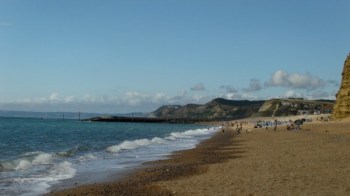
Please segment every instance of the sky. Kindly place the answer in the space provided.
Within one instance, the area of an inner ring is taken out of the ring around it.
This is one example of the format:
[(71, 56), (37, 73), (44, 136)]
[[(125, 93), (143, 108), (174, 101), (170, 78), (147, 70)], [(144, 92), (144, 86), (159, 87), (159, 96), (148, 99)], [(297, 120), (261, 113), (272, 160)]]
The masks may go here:
[(334, 99), (339, 88), (344, 61), (350, 51), (349, 0), (330, 1), (326, 0), (219, 0), (72, 0), (0, 0), (0, 110), (34, 111), (122, 113), (135, 112), (150, 112), (165, 104), (183, 105), (189, 103), (203, 104), (218, 97), (234, 100), (257, 100), (294, 97), (309, 99)]

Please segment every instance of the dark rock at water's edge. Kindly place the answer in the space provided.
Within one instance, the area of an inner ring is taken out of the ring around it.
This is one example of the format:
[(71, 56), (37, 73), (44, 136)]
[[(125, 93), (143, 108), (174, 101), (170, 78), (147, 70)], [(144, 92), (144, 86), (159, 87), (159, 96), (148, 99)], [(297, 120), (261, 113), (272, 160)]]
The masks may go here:
[(174, 123), (187, 124), (203, 121), (205, 120), (195, 119), (188, 119), (184, 118), (170, 119), (161, 118), (141, 117), (125, 117), (115, 116), (111, 116), (109, 117), (96, 117), (84, 120), (86, 121), (101, 122), (125, 122), (144, 123)]

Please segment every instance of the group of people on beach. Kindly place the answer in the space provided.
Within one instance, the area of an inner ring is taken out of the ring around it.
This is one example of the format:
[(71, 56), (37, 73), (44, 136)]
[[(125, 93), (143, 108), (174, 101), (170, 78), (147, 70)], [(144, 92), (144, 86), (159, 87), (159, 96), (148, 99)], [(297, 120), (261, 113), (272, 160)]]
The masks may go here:
[(280, 121), (276, 119), (275, 119), (271, 121), (260, 121), (262, 120), (256, 121), (235, 121), (222, 123), (222, 130), (223, 134), (225, 131), (224, 127), (229, 127), (234, 128), (234, 129), (238, 135), (239, 134), (243, 131), (243, 125), (253, 124), (254, 128), (264, 128), (268, 131), (269, 127), (273, 128), (273, 131), (277, 131), (278, 127), (281, 126), (286, 125), (286, 129), (289, 130), (299, 130), (301, 129), (301, 125), (307, 120), (305, 119), (298, 119), (294, 121), (290, 119), (291, 120), (285, 121)]
[[(244, 121), (236, 121), (238, 122), (234, 121), (236, 122), (227, 122), (222, 124), (222, 127), (227, 127), (228, 126), (232, 127), (236, 127), (236, 129), (235, 129), (238, 135), (239, 134), (240, 134), (243, 129), (243, 124), (247, 124), (250, 122)], [(222, 128), (222, 133), (223, 132), (226, 131)]]
[(289, 130), (299, 130), (301, 129), (301, 125), (307, 120), (303, 119), (298, 119), (294, 121), (290, 119), (289, 121), (279, 121), (276, 119), (272, 121), (257, 121), (255, 125), (254, 124), (254, 128), (261, 128), (265, 127), (265, 128), (267, 131), (269, 127), (273, 127), (273, 130), (276, 131), (278, 126), (286, 125), (288, 131)]

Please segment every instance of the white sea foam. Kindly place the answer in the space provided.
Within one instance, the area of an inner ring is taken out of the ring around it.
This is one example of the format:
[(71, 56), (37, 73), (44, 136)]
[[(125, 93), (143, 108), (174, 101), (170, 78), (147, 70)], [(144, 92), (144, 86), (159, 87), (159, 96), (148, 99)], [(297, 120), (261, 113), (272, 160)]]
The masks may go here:
[(45, 152), (39, 151), (33, 151), (29, 152), (26, 152), (21, 155), (22, 156), (24, 157), (35, 156), (39, 154), (43, 153)]
[(36, 184), (34, 185), (36, 186), (31, 186), (29, 191), (31, 192), (27, 193), (26, 193), (21, 196), (32, 196), (41, 195), (48, 192), (48, 190), (50, 187), (50, 185), (46, 182), (40, 182)]
[(78, 152), (83, 151), (87, 149), (88, 149), (88, 147), (82, 146), (78, 146), (80, 145), (76, 146), (66, 151), (58, 152), (57, 155), (65, 157), (71, 157), (75, 156)]
[(42, 153), (38, 155), (33, 159), (32, 164), (36, 165), (45, 164), (50, 164), (52, 162), (53, 158), (54, 157), (50, 154), (46, 153)]
[(19, 191), (20, 196), (21, 195), (40, 195), (46, 193), (51, 186), (51, 184), (54, 184), (61, 180), (69, 179), (70, 178), (74, 177), (75, 173), (76, 173), (76, 169), (73, 168), (71, 163), (66, 161), (65, 161), (53, 166), (48, 173), (45, 174), (43, 173), (39, 175), (35, 175), (30, 177), (22, 178), (16, 178), (12, 179), (12, 182), (18, 185), (18, 190), (13, 190), (14, 192)]
[(88, 154), (87, 154), (83, 156), (79, 157), (79, 161), (83, 162), (87, 161), (96, 160), (97, 158), (94, 154), (90, 153)]
[[(12, 169), (19, 170), (24, 170), (29, 169), (32, 165), (30, 161), (28, 160), (22, 159), (24, 160), (20, 160), (19, 159), (18, 164), (14, 164), (13, 166), (16, 166)], [(11, 169), (13, 168), (8, 168)]]
[(26, 153), (22, 158), (14, 160), (11, 160), (3, 162), (0, 163), (3, 170), (25, 170), (29, 169), (34, 165), (40, 165), (51, 164), (53, 159), (53, 156), (50, 154), (40, 152), (42, 153), (37, 154), (33, 153)]
[(197, 136), (206, 135), (207, 135), (217, 130), (214, 129), (212, 128), (210, 129), (202, 129), (190, 130), (183, 132), (174, 132), (170, 134), (171, 135), (165, 138), (166, 139), (170, 140), (183, 139), (187, 139), (192, 138)]
[(53, 182), (54, 181), (62, 180), (71, 178), (75, 175), (76, 171), (76, 169), (72, 167), (72, 165), (70, 162), (66, 161), (63, 162), (51, 168), (49, 178), (51, 178)]
[(21, 158), (13, 160), (4, 161), (0, 162), (0, 166), (1, 170), (25, 170), (29, 169), (34, 165), (38, 165), (51, 164), (53, 159), (53, 157), (52, 155), (47, 153), (38, 152), (36, 153), (28, 153), (24, 154)]
[(141, 139), (130, 141), (125, 141), (120, 144), (111, 146), (106, 149), (108, 151), (106, 152), (116, 153), (121, 152), (119, 151), (126, 150), (135, 149), (143, 146), (147, 146), (153, 144), (161, 144), (165, 142), (165, 140), (161, 138), (157, 137), (154, 138), (150, 140), (148, 139)]
[(216, 131), (218, 130), (214, 128), (209, 128), (211, 129), (200, 129), (190, 130), (183, 132), (174, 132), (170, 134), (170, 136), (163, 138), (156, 137), (150, 140), (148, 139), (141, 139), (130, 141), (125, 141), (117, 145), (110, 146), (105, 150), (108, 152), (113, 153), (117, 153), (123, 150), (129, 150), (151, 145), (156, 144), (162, 144), (166, 142), (167, 140), (190, 139), (195, 137), (207, 135)]

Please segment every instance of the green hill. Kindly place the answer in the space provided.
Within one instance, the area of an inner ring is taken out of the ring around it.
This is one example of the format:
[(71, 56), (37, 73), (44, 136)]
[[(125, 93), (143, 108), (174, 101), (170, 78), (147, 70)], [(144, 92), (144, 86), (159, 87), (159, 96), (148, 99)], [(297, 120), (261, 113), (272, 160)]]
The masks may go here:
[(293, 99), (278, 99), (254, 101), (242, 100), (229, 100), (221, 98), (217, 98), (203, 105), (195, 104), (188, 104), (183, 106), (177, 105), (166, 105), (149, 114), (152, 117), (173, 119), (180, 118), (207, 120), (228, 120), (252, 117), (262, 117), (285, 116), (301, 114), (328, 113), (332, 110), (335, 101), (325, 100), (315, 100)]

